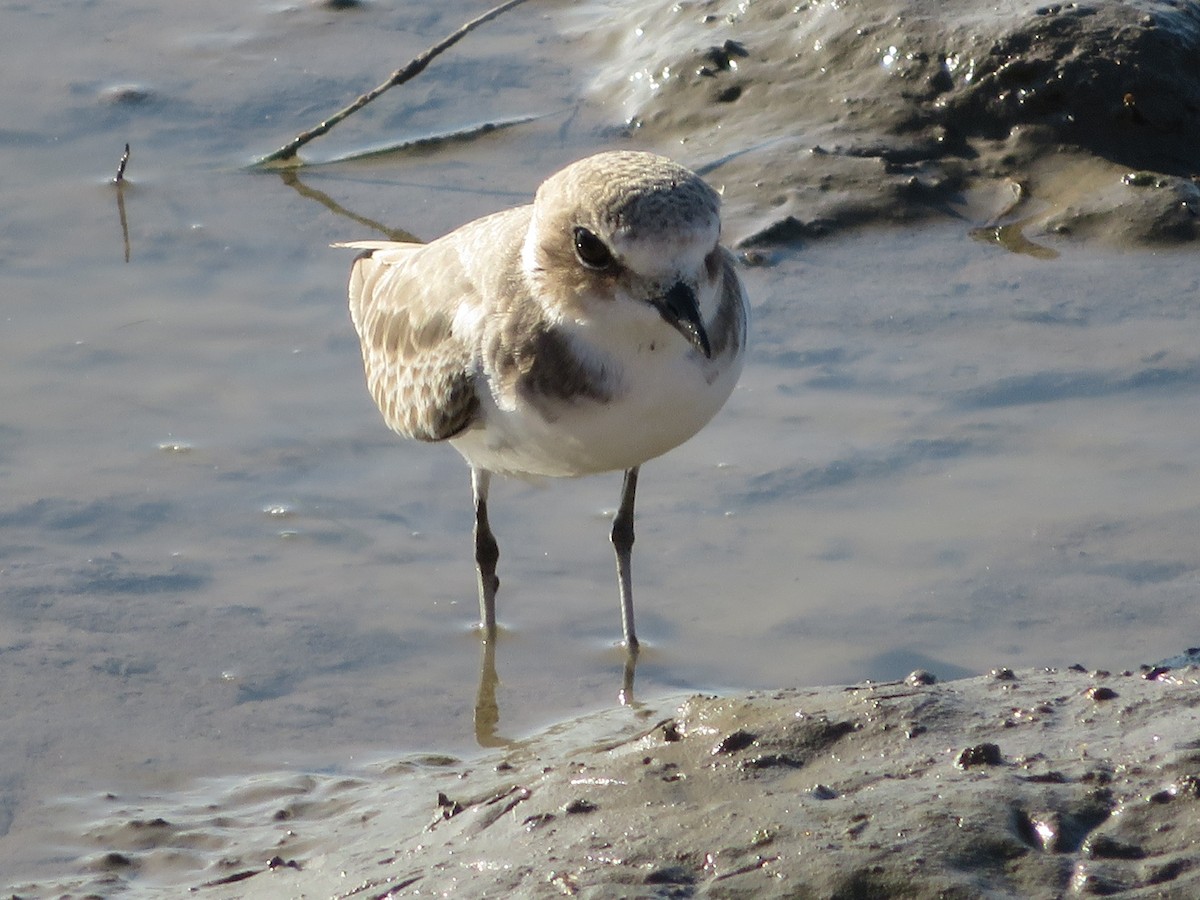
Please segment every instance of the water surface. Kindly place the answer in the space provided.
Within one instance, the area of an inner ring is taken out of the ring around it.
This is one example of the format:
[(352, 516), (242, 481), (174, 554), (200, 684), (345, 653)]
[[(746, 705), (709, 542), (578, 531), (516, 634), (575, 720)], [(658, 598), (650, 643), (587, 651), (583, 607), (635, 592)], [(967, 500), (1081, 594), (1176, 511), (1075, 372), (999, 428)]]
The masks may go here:
[[(378, 236), (370, 221), (431, 238), (470, 218), (526, 200), (543, 177), (568, 160), (605, 147), (639, 145), (580, 112), (544, 10), (513, 11), (314, 151), (312, 158), (529, 115), (530, 124), (398, 156), (305, 169), (297, 182), (242, 167), (381, 78), (480, 9), (474, 4), (331, 7), (207, 1), (165, 11), (136, 3), (7, 5), (3, 63), (0, 210), (0, 693), (0, 873), (50, 879), (107, 848), (84, 827), (108, 794), (132, 803), (262, 771), (349, 770), (365, 761), (413, 751), (471, 752), (479, 668), (467, 469), (451, 448), (406, 444), (387, 432), (367, 394), (343, 297), (349, 258), (330, 241)], [(972, 238), (970, 218), (807, 243), (743, 271), (754, 305), (753, 343), (742, 382), (720, 417), (694, 441), (642, 470), (634, 569), (643, 652), (634, 695), (895, 678), (920, 665), (945, 678), (1004, 665), (1136, 666), (1196, 642), (1200, 327), (1194, 308), (1200, 273), (1188, 252), (1124, 253), (1056, 242), (1057, 258), (1020, 254)], [(579, 711), (615, 705), (623, 681), (615, 575), (606, 533), (621, 481), (619, 474), (569, 483), (496, 483), (491, 507), (502, 550), (496, 740), (520, 735)], [(133, 145), (124, 202), (129, 262), (111, 177), (125, 141)], [(711, 162), (683, 146), (658, 148), (696, 166)]]

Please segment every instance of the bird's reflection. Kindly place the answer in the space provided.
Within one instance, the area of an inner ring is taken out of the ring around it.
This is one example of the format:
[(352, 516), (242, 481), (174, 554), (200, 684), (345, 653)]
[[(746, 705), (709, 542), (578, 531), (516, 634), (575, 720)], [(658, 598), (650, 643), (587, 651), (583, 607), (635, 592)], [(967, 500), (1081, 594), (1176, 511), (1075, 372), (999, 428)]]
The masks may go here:
[(499, 681), (495, 664), (497, 636), (494, 632), (483, 637), (480, 642), (480, 679), (475, 702), (474, 721), (476, 741), (482, 747), (506, 746), (514, 742), (499, 735), (500, 713), (496, 694)]
[(623, 668), (622, 688), (619, 693), (618, 698), (621, 705), (634, 708), (638, 705), (634, 698), (634, 681), (639, 649), (637, 645), (625, 649), (626, 653)]
[[(495, 630), (480, 639), (480, 675), (474, 710), (474, 725), (476, 742), (483, 748), (512, 747), (519, 742), (500, 733), (500, 723), (501, 717), (497, 693), (499, 682), (496, 665), (498, 635)], [(621, 686), (616, 697), (621, 706), (636, 710), (641, 706), (634, 698), (634, 685), (638, 653), (636, 649), (624, 651)]]

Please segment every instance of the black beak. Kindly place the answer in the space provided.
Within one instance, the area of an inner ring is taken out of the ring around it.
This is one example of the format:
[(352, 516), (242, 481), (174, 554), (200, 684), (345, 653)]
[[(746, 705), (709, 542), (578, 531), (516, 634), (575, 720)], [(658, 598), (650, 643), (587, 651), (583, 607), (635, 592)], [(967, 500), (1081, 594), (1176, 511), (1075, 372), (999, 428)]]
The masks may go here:
[(701, 319), (695, 293), (689, 286), (682, 282), (678, 282), (662, 296), (651, 301), (666, 322), (676, 329), (695, 347), (703, 353), (706, 358), (711, 358), (711, 347)]

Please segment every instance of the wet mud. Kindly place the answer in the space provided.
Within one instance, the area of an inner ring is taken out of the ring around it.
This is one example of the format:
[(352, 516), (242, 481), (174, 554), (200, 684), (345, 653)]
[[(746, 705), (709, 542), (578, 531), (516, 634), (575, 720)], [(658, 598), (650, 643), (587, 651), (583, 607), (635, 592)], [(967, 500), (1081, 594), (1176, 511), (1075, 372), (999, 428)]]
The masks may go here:
[[(906, 681), (687, 699), (594, 715), (472, 759), (428, 756), (394, 760), (348, 776), (266, 775), (209, 791), (206, 804), (165, 796), (151, 803), (110, 796), (108, 813), (77, 836), (88, 853), (84, 873), (62, 890), (112, 895), (136, 883), (146, 897), (187, 889), (213, 899), (249, 896), (796, 897), (1019, 898), (1063, 896), (1190, 897), (1200, 892), (1196, 847), (1200, 832), (1200, 743), (1195, 739), (1200, 677), (1193, 652), (1179, 663), (1117, 673), (1083, 669), (1020, 671), (1002, 668), (972, 679), (940, 683), (926, 672), (914, 672)], [(17, 886), (17, 896), (42, 896), (37, 885)]]
[(1174, 243), (1196, 239), (1200, 212), (1200, 70), (1193, 64), (1200, 47), (1200, 12), (1195, 4), (1164, 2), (953, 4), (875, 0), (871, 2), (662, 3), (617, 9), (607, 26), (576, 37), (582, 45), (616, 55), (621, 64), (601, 63), (589, 96), (642, 140), (683, 147), (683, 153), (708, 161), (707, 175), (724, 186), (745, 245), (786, 243), (857, 225), (964, 214), (983, 228), (1018, 220), (1055, 234), (1098, 236), (1123, 244)]

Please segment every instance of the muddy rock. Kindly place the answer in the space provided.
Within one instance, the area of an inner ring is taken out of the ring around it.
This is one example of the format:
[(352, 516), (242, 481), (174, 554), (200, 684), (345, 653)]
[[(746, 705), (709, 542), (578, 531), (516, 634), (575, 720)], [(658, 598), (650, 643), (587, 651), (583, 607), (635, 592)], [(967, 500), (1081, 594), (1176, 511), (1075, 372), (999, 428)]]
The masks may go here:
[(637, 139), (662, 147), (685, 145), (679, 152), (724, 187), (735, 220), (749, 223), (739, 240), (748, 246), (788, 242), (863, 223), (906, 221), (931, 215), (962, 215), (979, 227), (1015, 218), (1053, 234), (1099, 234), (1121, 242), (1181, 242), (1200, 234), (1200, 70), (1193, 64), (1200, 50), (1200, 7), (1171, 1), (997, 5), (978, 1), (949, 5), (923, 0), (733, 4), (665, 1), (624, 7), (581, 42), (596, 50), (598, 73), (590, 93), (612, 121), (623, 122)]
[[(896, 682), (719, 697), (699, 696), (589, 716), (474, 759), (430, 766), (415, 757), (355, 776), (259, 776), (200, 809), (167, 797), (161, 809), (119, 810), (84, 831), (91, 861), (82, 877), (54, 890), (140, 890), (139, 896), (177, 896), (189, 886), (212, 898), (251, 896), (800, 897), (1020, 898), (1099, 894), (1133, 897), (1200, 896), (1200, 755), (1195, 712), (1200, 705), (1200, 669), (1190, 664), (1155, 674), (1038, 670), (930, 684)], [(182, 873), (177, 859), (206, 835), (222, 847), (221, 864)], [(1118, 695), (1101, 705), (1089, 696), (1099, 683)], [(21, 885), (17, 895), (42, 896), (41, 886)]]

